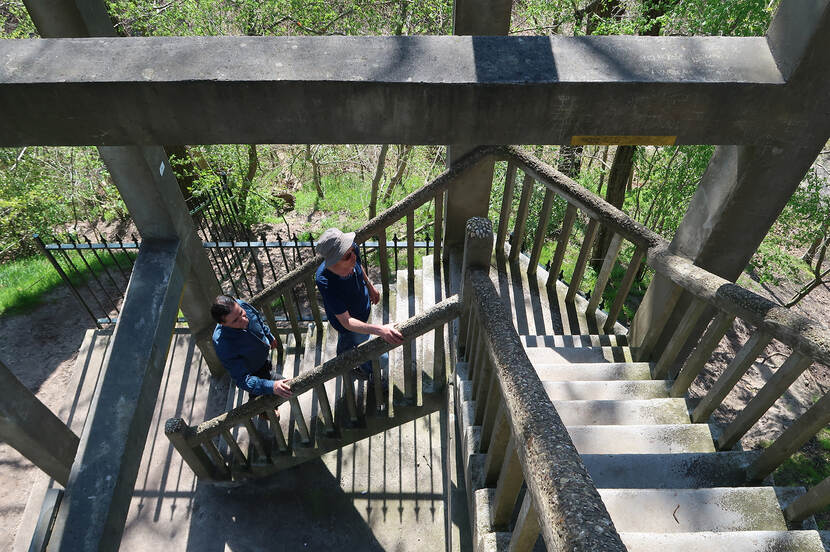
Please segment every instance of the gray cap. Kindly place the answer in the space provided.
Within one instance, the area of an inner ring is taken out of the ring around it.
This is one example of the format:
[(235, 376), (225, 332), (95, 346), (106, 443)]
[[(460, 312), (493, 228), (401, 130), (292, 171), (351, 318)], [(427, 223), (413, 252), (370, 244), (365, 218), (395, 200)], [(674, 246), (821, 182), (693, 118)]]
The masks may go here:
[(335, 228), (328, 228), (319, 238), (316, 247), (316, 251), (323, 256), (325, 263), (327, 267), (331, 266), (341, 260), (351, 247), (357, 234), (353, 232), (348, 233), (344, 233)]

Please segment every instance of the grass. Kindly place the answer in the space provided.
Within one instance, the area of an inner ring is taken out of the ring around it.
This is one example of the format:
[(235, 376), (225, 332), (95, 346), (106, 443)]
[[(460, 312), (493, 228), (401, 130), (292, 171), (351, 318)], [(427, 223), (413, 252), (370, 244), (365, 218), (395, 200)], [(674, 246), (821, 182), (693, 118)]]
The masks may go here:
[[(42, 303), (45, 294), (64, 283), (55, 269), (44, 256), (40, 255), (17, 260), (0, 265), (0, 315), (22, 314)], [(69, 252), (70, 258), (81, 273), (72, 273), (71, 280), (74, 285), (80, 285), (90, 277), (90, 273), (76, 252)], [(95, 274), (100, 274), (105, 267), (114, 266), (114, 261), (107, 255), (101, 257), (103, 263), (87, 253), (83, 255)], [(125, 252), (114, 253), (123, 268), (129, 265)], [(65, 261), (61, 261), (65, 271), (67, 267)]]
[[(801, 449), (784, 462), (774, 473), (774, 479), (777, 486), (804, 486), (808, 490), (830, 476), (830, 428), (824, 428)], [(815, 515), (816, 520), (820, 529), (824, 530), (830, 527), (830, 505)], [(768, 446), (770, 442), (762, 444)]]

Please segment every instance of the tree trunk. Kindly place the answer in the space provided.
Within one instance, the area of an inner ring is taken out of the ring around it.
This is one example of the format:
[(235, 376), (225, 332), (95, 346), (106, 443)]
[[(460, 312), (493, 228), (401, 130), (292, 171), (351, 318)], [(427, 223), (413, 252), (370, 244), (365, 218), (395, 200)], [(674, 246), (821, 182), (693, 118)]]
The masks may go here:
[(312, 151), (312, 146), (309, 144), (306, 145), (306, 161), (310, 163), (312, 167), (313, 182), (319, 199), (323, 199), (324, 195), (321, 182), (320, 166)]
[[(607, 182), (606, 199), (611, 205), (621, 209), (624, 203), (626, 190), (633, 168), (634, 156), (637, 146), (618, 146)], [(595, 244), (591, 263), (594, 269), (598, 271), (601, 267), (612, 237), (612, 232), (605, 227), (601, 227)]]
[(254, 179), (259, 168), (259, 164), (256, 145), (248, 144), (248, 167), (241, 184), (237, 202), (241, 220), (245, 220), (247, 205), (247, 199)]
[(384, 195), (384, 201), (390, 201), (392, 193), (396, 185), (402, 181), (408, 162), (409, 156), (412, 150), (412, 146), (401, 145), (400, 147), (397, 168), (386, 189)]
[(371, 185), (371, 195), (369, 207), (369, 218), (371, 219), (375, 217), (377, 213), (377, 204), (379, 187), (382, 179), (385, 162), (389, 146), (388, 144), (383, 144), (380, 151), (374, 176)]
[(579, 176), (581, 169), (583, 146), (570, 146), (564, 145), (560, 147), (559, 155), (558, 170), (570, 178), (575, 179)]

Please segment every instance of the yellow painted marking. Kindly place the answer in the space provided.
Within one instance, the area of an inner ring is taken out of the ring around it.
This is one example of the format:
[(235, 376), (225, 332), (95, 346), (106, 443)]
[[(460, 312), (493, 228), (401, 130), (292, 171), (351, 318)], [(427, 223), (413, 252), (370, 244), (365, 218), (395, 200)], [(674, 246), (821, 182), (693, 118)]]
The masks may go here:
[(575, 146), (582, 145), (650, 145), (663, 146), (674, 145), (676, 141), (677, 136), (635, 136), (631, 135), (613, 136), (599, 136), (581, 135), (572, 137), (571, 144)]

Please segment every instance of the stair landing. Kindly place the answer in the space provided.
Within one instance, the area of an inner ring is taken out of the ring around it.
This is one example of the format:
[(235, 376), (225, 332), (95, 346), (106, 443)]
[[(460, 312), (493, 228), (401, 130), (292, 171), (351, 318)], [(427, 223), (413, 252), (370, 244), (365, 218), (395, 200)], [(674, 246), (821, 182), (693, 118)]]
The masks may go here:
[[(445, 414), (433, 413), (325, 455), (317, 459), (245, 485), (228, 486), (199, 482), (173, 449), (163, 432), (166, 419), (180, 416), (193, 425), (224, 411), (230, 380), (213, 381), (188, 331), (176, 330), (171, 343), (167, 365), (146, 442), (120, 548), (122, 552), (153, 550), (216, 552), (251, 550), (444, 550), (448, 535), (444, 510), (446, 495), (443, 480), (444, 466), (448, 461), (442, 428), (446, 423)], [(72, 419), (82, 422), (75, 430), (80, 433), (108, 343), (91, 329), (76, 363), (77, 393), (67, 395), (67, 406), (73, 408)], [(33, 489), (24, 518), (36, 520), (46, 488), (56, 484), (41, 474)], [(282, 335), (287, 348), (285, 377), (292, 377), (297, 352), (292, 336)], [(27, 551), (33, 528), (20, 527), (28, 537), (18, 539), (15, 550)], [(458, 523), (449, 528), (458, 543)]]

